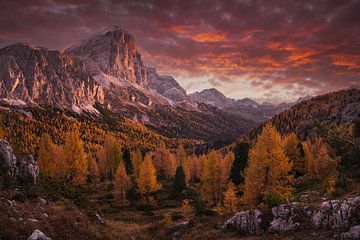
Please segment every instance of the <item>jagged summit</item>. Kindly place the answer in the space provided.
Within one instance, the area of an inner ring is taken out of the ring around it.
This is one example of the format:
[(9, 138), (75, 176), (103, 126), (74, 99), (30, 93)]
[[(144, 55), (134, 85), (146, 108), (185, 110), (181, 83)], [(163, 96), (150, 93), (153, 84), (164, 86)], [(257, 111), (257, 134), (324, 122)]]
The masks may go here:
[(135, 40), (133, 36), (120, 28), (112, 28), (112, 30), (105, 31), (101, 34), (96, 35), (83, 41), (78, 45), (72, 47), (66, 50), (65, 53), (83, 60), (87, 64), (92, 75), (95, 76), (103, 73), (129, 82), (136, 83), (141, 86), (147, 86), (147, 81), (146, 70), (141, 59), (141, 55), (137, 51)]

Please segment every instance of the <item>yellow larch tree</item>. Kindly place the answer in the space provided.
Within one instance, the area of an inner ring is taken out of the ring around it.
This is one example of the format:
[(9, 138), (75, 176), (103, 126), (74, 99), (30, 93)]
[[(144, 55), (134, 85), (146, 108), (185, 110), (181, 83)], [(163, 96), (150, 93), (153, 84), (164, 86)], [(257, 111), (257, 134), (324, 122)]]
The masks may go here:
[(185, 161), (187, 157), (187, 154), (182, 144), (180, 144), (178, 148), (176, 153), (177, 163), (178, 167), (179, 165), (183, 165), (183, 164)]
[(284, 200), (289, 198), (293, 191), (292, 185), (293, 183), (293, 177), (290, 173), (291, 169), (291, 164), (283, 149), (284, 145), (281, 137), (277, 130), (273, 127), (271, 123), (267, 123), (264, 127), (261, 134), (258, 137), (255, 146), (249, 151), (249, 159), (247, 168), (245, 170), (245, 178), (243, 186), (242, 184), (243, 196), (242, 200), (246, 203), (251, 204), (258, 204), (266, 201), (267, 196), (271, 195), (275, 195), (280, 199)]
[(195, 155), (193, 155), (188, 157), (189, 159), (190, 177), (190, 181), (194, 183), (195, 182), (200, 179), (200, 173), (201, 167), (200, 169), (201, 162), (200, 162), (201, 160)]
[(127, 197), (127, 192), (130, 188), (131, 186), (131, 182), (129, 176), (127, 175), (125, 167), (122, 160), (118, 166), (115, 176), (115, 191), (116, 195), (118, 195), (120, 200), (122, 203), (126, 203), (127, 200), (126, 195)]
[(176, 167), (176, 162), (174, 165), (174, 159), (171, 153), (166, 147), (165, 143), (161, 142), (154, 152), (154, 158), (153, 156), (154, 165), (156, 169), (158, 178), (164, 178), (169, 179), (173, 177), (175, 173)]
[(228, 213), (233, 213), (237, 211), (238, 209), (239, 198), (238, 197), (236, 193), (236, 187), (231, 181), (227, 186), (226, 191), (224, 194), (224, 198), (223, 203), (225, 212)]
[(131, 151), (130, 155), (133, 171), (133, 176), (136, 180), (139, 176), (140, 169), (143, 159), (142, 154), (140, 149), (139, 149), (135, 151)]
[(100, 173), (98, 165), (95, 158), (93, 157), (91, 153), (89, 153), (87, 157), (88, 167), (88, 176), (90, 180), (90, 181), (95, 182), (97, 181), (100, 175)]
[(185, 179), (186, 183), (188, 184), (191, 178), (191, 156), (187, 156), (189, 157), (185, 157), (187, 158), (183, 160), (181, 165), (184, 171)]
[(285, 152), (289, 159), (292, 164), (292, 168), (296, 174), (297, 175), (303, 175), (305, 172), (305, 164), (304, 151), (302, 146), (300, 142), (295, 133), (289, 133), (291, 134), (287, 134), (284, 138), (284, 148)]
[(338, 173), (337, 168), (340, 162), (340, 157), (331, 158), (328, 153), (328, 149), (326, 145), (321, 138), (317, 138), (313, 144), (308, 143), (310, 146), (311, 156), (305, 160), (310, 161), (306, 164), (308, 167), (307, 174), (316, 178), (320, 180), (327, 180), (328, 177), (336, 178)]
[(144, 195), (147, 197), (149, 193), (155, 192), (161, 188), (161, 186), (157, 181), (157, 177), (155, 168), (153, 164), (153, 153), (149, 152), (151, 153), (146, 154), (146, 155), (142, 164), (141, 165), (139, 173), (139, 177), (137, 183), (138, 189), (140, 194)]
[(230, 177), (231, 169), (233, 162), (235, 158), (234, 154), (232, 151), (228, 151), (225, 156), (221, 159), (220, 166), (220, 179), (221, 189), (224, 190), (226, 189), (228, 181)]
[(98, 157), (100, 170), (103, 177), (112, 180), (113, 178), (118, 165), (122, 160), (122, 149), (121, 145), (117, 139), (112, 135), (108, 133), (105, 137), (104, 144), (102, 148), (98, 151), (97, 156)]
[(53, 144), (52, 140), (49, 134), (45, 133), (41, 136), (39, 143), (38, 157), (37, 160), (40, 170), (43, 176), (49, 176), (54, 177), (55, 170), (56, 166), (56, 162), (57, 158), (56, 153), (57, 155), (56, 149), (57, 151), (55, 144)]
[(79, 131), (77, 127), (73, 127), (66, 135), (65, 144), (63, 148), (63, 152), (66, 166), (66, 178), (72, 182), (76, 184), (81, 184), (85, 182), (87, 174), (88, 167), (86, 158), (83, 147), (83, 143), (80, 137)]
[(208, 154), (204, 159), (202, 163), (201, 180), (201, 193), (204, 199), (210, 203), (214, 205), (220, 201), (221, 199), (222, 191), (221, 193), (220, 182), (220, 166), (221, 156), (216, 151), (212, 150)]

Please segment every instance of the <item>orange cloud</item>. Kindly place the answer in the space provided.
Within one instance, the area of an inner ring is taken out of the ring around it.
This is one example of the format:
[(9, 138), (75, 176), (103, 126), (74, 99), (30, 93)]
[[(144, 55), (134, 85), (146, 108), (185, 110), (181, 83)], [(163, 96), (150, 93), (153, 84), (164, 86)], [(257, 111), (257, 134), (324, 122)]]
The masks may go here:
[(270, 42), (267, 46), (268, 48), (272, 50), (283, 51), (292, 51), (296, 49), (293, 45), (289, 43), (277, 42)]
[(360, 68), (360, 57), (359, 55), (341, 54), (334, 54), (330, 56), (333, 65), (342, 66), (349, 68), (349, 69)]
[(227, 36), (227, 33), (223, 32), (214, 33), (212, 32), (206, 32), (204, 33), (200, 33), (193, 35), (190, 36), (191, 39), (195, 41), (204, 43), (209, 42), (220, 42), (225, 40)]

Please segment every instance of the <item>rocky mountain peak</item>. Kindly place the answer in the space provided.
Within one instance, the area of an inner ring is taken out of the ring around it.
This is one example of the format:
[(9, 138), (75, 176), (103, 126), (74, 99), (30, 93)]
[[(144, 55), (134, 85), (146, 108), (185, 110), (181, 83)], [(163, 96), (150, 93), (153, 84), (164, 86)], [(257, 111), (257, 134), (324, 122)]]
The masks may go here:
[(199, 92), (198, 91), (189, 95), (190, 98), (194, 101), (208, 104), (213, 106), (220, 107), (220, 108), (227, 103), (233, 99), (228, 99), (225, 95), (216, 89), (214, 88), (209, 88), (211, 89), (206, 89)]
[(146, 87), (148, 84), (146, 70), (141, 59), (141, 55), (137, 51), (135, 40), (133, 36), (124, 30), (116, 26), (104, 31), (103, 32), (83, 41), (79, 44), (72, 47), (66, 50), (65, 53), (83, 60), (87, 64), (92, 75), (96, 76), (102, 73), (117, 78), (121, 81), (127, 81), (132, 83), (136, 83), (141, 86)]

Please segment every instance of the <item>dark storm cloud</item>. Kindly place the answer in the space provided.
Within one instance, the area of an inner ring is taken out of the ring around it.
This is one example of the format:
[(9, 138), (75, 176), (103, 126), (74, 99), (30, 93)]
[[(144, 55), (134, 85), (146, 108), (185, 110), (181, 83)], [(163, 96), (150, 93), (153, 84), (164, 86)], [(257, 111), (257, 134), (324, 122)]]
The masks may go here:
[(35, 44), (62, 50), (74, 43), (90, 36), (111, 25), (118, 25), (127, 30), (135, 36), (140, 50), (147, 64), (157, 67), (161, 71), (189, 80), (183, 85), (194, 86), (188, 83), (194, 78), (208, 79), (208, 85), (234, 88), (237, 81), (246, 81), (251, 87), (261, 88), (269, 94), (277, 93), (271, 88), (283, 88), (282, 96), (303, 93), (305, 88), (315, 93), (321, 93), (357, 85), (360, 81), (360, 0), (338, 0), (300, 1), (278, 0), (271, 1), (249, 0), (222, 1), (218, 0), (202, 0), (188, 1), (182, 0), (136, 1), (82, 0), (74, 1), (39, 0), (35, 1), (0, 1), (0, 46), (20, 41), (31, 42)]

